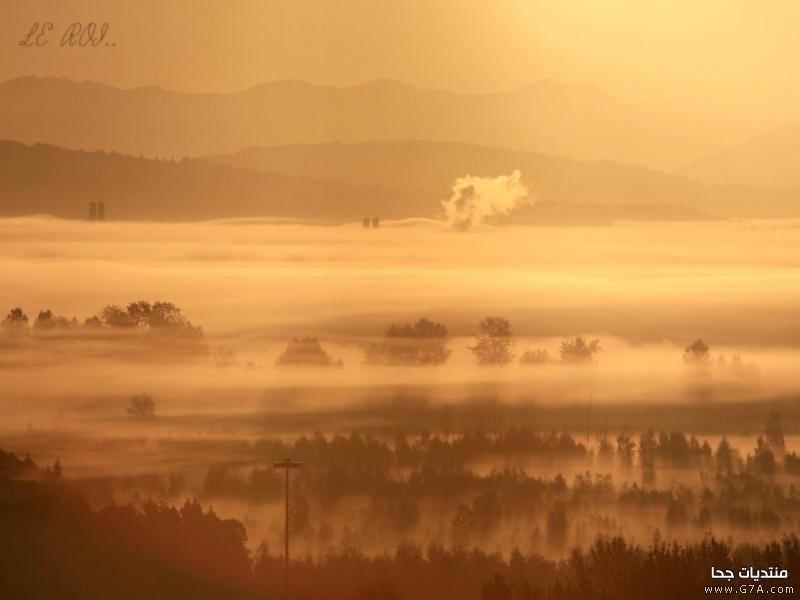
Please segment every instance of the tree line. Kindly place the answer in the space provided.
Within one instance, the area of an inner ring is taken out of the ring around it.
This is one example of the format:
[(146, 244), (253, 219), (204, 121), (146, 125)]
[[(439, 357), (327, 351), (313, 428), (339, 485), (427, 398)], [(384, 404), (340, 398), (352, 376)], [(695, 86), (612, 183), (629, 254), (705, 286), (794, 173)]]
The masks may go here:
[[(146, 501), (140, 506), (114, 505), (93, 509), (79, 491), (57, 477), (31, 477), (31, 462), (0, 451), (0, 529), (11, 543), (0, 544), (0, 598), (153, 598), (244, 599), (282, 597), (283, 559), (264, 544), (252, 552), (247, 549), (247, 532), (239, 521), (221, 518), (195, 501), (187, 501), (178, 508)], [(369, 557), (350, 545), (333, 548), (321, 560), (299, 559), (291, 561), (292, 598), (309, 600), (322, 599), (397, 600), (430, 597), (465, 600), (630, 600), (695, 597), (710, 583), (709, 568), (736, 569), (743, 565), (779, 565), (792, 575), (786, 585), (792, 585), (800, 568), (800, 540), (795, 535), (777, 536), (769, 544), (731, 544), (712, 537), (699, 542), (667, 544), (657, 541), (643, 547), (612, 535), (597, 537), (586, 549), (576, 548), (559, 561), (516, 549), (506, 556), (477, 547), (401, 544), (393, 551)], [(563, 517), (557, 510), (548, 515), (548, 524), (558, 530)]]
[[(108, 305), (82, 322), (76, 318), (55, 314), (51, 309), (41, 310), (33, 321), (21, 308), (12, 308), (0, 324), (0, 349), (22, 349), (50, 342), (83, 342), (91, 354), (91, 342), (126, 341), (126, 349), (134, 353), (197, 357), (209, 357), (209, 346), (201, 327), (188, 320), (177, 306), (171, 302), (139, 300), (124, 306)], [(597, 354), (602, 350), (599, 339), (587, 339), (581, 336), (564, 339), (560, 345), (557, 358), (550, 355), (549, 350), (538, 348), (528, 349), (517, 355), (517, 344), (509, 319), (497, 316), (488, 316), (479, 322), (473, 335), (473, 344), (468, 347), (479, 365), (498, 366), (507, 365), (515, 361), (522, 365), (570, 364), (585, 365), (595, 363)], [(448, 345), (449, 332), (446, 325), (423, 317), (412, 323), (391, 323), (379, 341), (368, 344), (364, 350), (364, 364), (376, 366), (438, 366), (446, 364), (452, 352)], [(343, 367), (342, 360), (330, 355), (315, 337), (300, 337), (290, 340), (285, 350), (277, 359), (276, 366)], [(746, 365), (737, 353), (729, 363), (723, 355), (713, 361), (709, 346), (700, 338), (685, 348), (683, 356), (685, 362), (696, 367), (705, 367), (713, 363), (718, 367), (730, 366), (737, 373), (755, 374), (757, 370), (753, 364)], [(236, 363), (230, 350), (218, 349), (212, 356), (220, 365), (229, 366)], [(96, 346), (94, 352), (112, 354), (123, 348), (123, 344)]]
[(107, 305), (97, 313), (81, 322), (75, 317), (69, 318), (54, 313), (49, 309), (40, 311), (33, 321), (21, 308), (12, 308), (0, 324), (0, 348), (17, 349), (52, 347), (51, 342), (82, 343), (87, 353), (110, 354), (120, 351), (127, 351), (135, 353), (180, 356), (199, 356), (208, 354), (208, 345), (202, 328), (189, 321), (174, 303), (159, 301), (142, 301), (130, 302), (127, 306)]

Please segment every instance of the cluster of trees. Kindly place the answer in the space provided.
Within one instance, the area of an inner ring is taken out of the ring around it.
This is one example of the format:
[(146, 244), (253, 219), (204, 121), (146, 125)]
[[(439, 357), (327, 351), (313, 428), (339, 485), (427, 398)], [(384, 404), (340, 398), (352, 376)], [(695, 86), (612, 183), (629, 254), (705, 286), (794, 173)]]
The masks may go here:
[[(421, 318), (413, 323), (391, 324), (380, 341), (368, 345), (365, 350), (365, 362), (369, 365), (398, 366), (438, 366), (446, 363), (452, 352), (447, 346), (449, 332), (445, 325), (425, 318)], [(510, 364), (517, 358), (516, 349), (517, 343), (509, 320), (498, 316), (488, 316), (479, 322), (474, 338), (474, 344), (468, 347), (480, 365), (499, 366)], [(599, 340), (578, 336), (561, 341), (557, 358), (551, 355), (548, 350), (539, 348), (525, 350), (518, 358), (519, 364), (529, 366), (552, 364), (588, 365), (595, 362), (597, 354), (602, 350)], [(730, 368), (734, 374), (744, 376), (757, 375), (758, 369), (753, 363), (745, 364), (741, 356), (736, 353), (729, 362), (724, 355), (718, 355), (714, 360), (709, 347), (702, 339), (698, 339), (684, 349), (683, 356), (685, 363), (696, 367), (715, 366), (719, 368)], [(341, 366), (341, 362), (332, 358), (324, 351), (316, 338), (293, 339), (278, 360), (278, 365)]]
[(305, 463), (320, 467), (339, 467), (343, 465), (350, 468), (378, 472), (389, 471), (394, 468), (423, 467), (427, 465), (451, 466), (463, 466), (478, 459), (495, 456), (508, 457), (515, 455), (538, 457), (550, 460), (589, 457), (589, 453), (586, 447), (567, 433), (543, 432), (527, 426), (513, 426), (493, 435), (480, 431), (470, 431), (444, 436), (424, 431), (418, 436), (411, 437), (401, 429), (394, 430), (391, 442), (369, 434), (363, 435), (356, 431), (348, 435), (336, 434), (330, 437), (317, 432), (312, 436), (302, 435), (291, 443), (276, 439), (261, 439), (256, 442), (253, 449), (256, 455), (292, 456)]
[(394, 480), (393, 470), (410, 468), (422, 472), (454, 472), (479, 460), (493, 457), (504, 458), (521, 457), (549, 462), (576, 460), (589, 467), (633, 469), (637, 466), (642, 472), (642, 483), (650, 483), (650, 471), (657, 468), (700, 469), (715, 475), (746, 472), (762, 475), (796, 472), (800, 459), (794, 452), (786, 452), (780, 414), (772, 410), (751, 455), (742, 457), (723, 436), (715, 451), (708, 442), (679, 431), (644, 431), (636, 438), (626, 433), (617, 434), (615, 446), (607, 437), (601, 437), (594, 452), (570, 434), (539, 430), (526, 426), (513, 426), (493, 434), (480, 431), (470, 431), (440, 435), (425, 431), (411, 438), (400, 428), (392, 434), (393, 440), (353, 432), (348, 436), (337, 434), (329, 437), (318, 432), (311, 436), (301, 436), (291, 443), (276, 439), (259, 439), (251, 450), (256, 455), (292, 456), (316, 469), (335, 471), (349, 479), (365, 482), (382, 482)]
[[(146, 502), (140, 506), (112, 505), (93, 510), (82, 494), (60, 479), (29, 480), (16, 474), (0, 473), (0, 528), (12, 543), (0, 544), (0, 598), (146, 598), (249, 599), (283, 597), (283, 557), (263, 543), (254, 553), (247, 550), (247, 532), (239, 521), (221, 518), (190, 500), (178, 508)], [(776, 536), (771, 543), (733, 545), (710, 538), (700, 542), (668, 545), (657, 541), (643, 548), (618, 536), (598, 536), (586, 549), (576, 548), (562, 560), (549, 559), (537, 553), (515, 550), (508, 556), (465, 545), (447, 548), (435, 543), (422, 547), (406, 541), (390, 552), (369, 556), (350, 545), (333, 548), (321, 559), (293, 558), (289, 570), (293, 598), (322, 599), (398, 600), (429, 597), (465, 600), (587, 600), (694, 597), (714, 582), (709, 575), (710, 566), (736, 570), (743, 565), (780, 565), (793, 578), (780, 584), (794, 585), (794, 574), (800, 571), (800, 538)], [(499, 508), (499, 500), (489, 492), (462, 507), (457, 518), (469, 528), (492, 527)], [(547, 538), (555, 544), (568, 528), (568, 499), (553, 505), (546, 513)], [(1, 464), (26, 462), (0, 452)], [(400, 506), (388, 512), (414, 512), (411, 508)]]
[[(451, 353), (447, 346), (448, 328), (444, 325), (422, 317), (414, 323), (391, 325), (380, 342), (371, 344), (366, 350), (366, 363), (373, 365), (413, 366), (440, 365), (446, 363)], [(480, 365), (507, 365), (515, 359), (516, 343), (509, 320), (496, 316), (488, 316), (481, 321), (474, 336), (474, 345), (469, 347)], [(561, 363), (590, 363), (600, 348), (598, 340), (588, 341), (581, 337), (563, 341), (560, 350)], [(519, 359), (520, 364), (528, 365), (554, 363), (546, 350), (527, 350)]]
[(774, 410), (769, 413), (761, 435), (757, 437), (753, 453), (743, 458), (730, 444), (725, 436), (721, 439), (715, 452), (706, 439), (702, 443), (694, 436), (686, 436), (683, 432), (677, 431), (655, 433), (651, 429), (640, 434), (638, 444), (627, 434), (618, 434), (616, 452), (607, 440), (601, 440), (598, 452), (600, 458), (616, 455), (619, 465), (625, 468), (632, 468), (637, 454), (643, 483), (653, 483), (655, 479), (655, 468), (659, 467), (700, 469), (718, 477), (735, 473), (747, 473), (757, 475), (772, 475), (781, 471), (795, 474), (798, 457), (795, 453), (786, 451), (780, 413)]
[[(371, 545), (374, 530), (413, 540), (420, 533), (422, 515), (447, 524), (446, 538), (456, 544), (480, 543), (509, 529), (530, 526), (531, 547), (554, 553), (595, 532), (618, 533), (622, 523), (664, 528), (672, 532), (757, 531), (772, 532), (800, 521), (800, 491), (790, 477), (797, 472), (800, 457), (785, 450), (779, 415), (772, 413), (752, 453), (742, 456), (724, 438), (715, 446), (678, 431), (644, 432), (636, 437), (620, 433), (616, 447), (605, 442), (594, 453), (567, 434), (543, 433), (516, 426), (493, 436), (481, 433), (441, 436), (424, 434), (411, 440), (398, 430), (393, 443), (367, 435), (301, 437), (292, 443), (262, 439), (252, 449), (254, 456), (294, 456), (306, 466), (295, 475), (293, 492), (297, 530), (306, 533), (311, 544), (330, 543), (330, 527), (324, 516), (349, 497), (369, 498), (370, 509), (358, 519), (348, 539)], [(234, 464), (212, 466), (199, 493), (203, 499), (232, 498), (254, 502), (278, 502), (283, 494), (283, 482), (270, 467), (241, 468), (242, 456)], [(492, 456), (530, 460), (584, 469), (570, 482), (560, 475), (544, 477), (506, 466), (482, 475), (472, 470), (474, 462)], [(698, 486), (675, 484), (676, 469), (684, 472), (676, 478), (703, 482)], [(609, 472), (622, 472), (623, 483), (615, 485)], [(662, 469), (669, 469), (669, 476), (660, 482)], [(775, 477), (784, 472), (790, 479)]]
[(758, 367), (753, 363), (745, 363), (743, 359), (738, 353), (733, 355), (729, 361), (724, 354), (718, 354), (715, 359), (711, 353), (711, 349), (706, 342), (701, 339), (697, 339), (684, 349), (683, 357), (686, 364), (698, 368), (705, 368), (713, 366), (719, 369), (724, 369), (729, 368), (735, 375), (742, 376), (757, 376), (759, 371)]
[(366, 362), (373, 365), (412, 366), (439, 365), (444, 364), (449, 358), (451, 351), (446, 347), (448, 331), (445, 325), (423, 318), (412, 324), (393, 324), (387, 329), (384, 339), (369, 346), (366, 351)]
[[(440, 366), (447, 362), (452, 352), (448, 347), (448, 330), (445, 325), (426, 318), (421, 318), (412, 323), (392, 323), (379, 341), (369, 344), (365, 349), (365, 363), (374, 366)], [(469, 347), (480, 365), (507, 365), (516, 358), (515, 351), (516, 343), (509, 320), (491, 315), (479, 322), (474, 345)], [(317, 338), (296, 338), (289, 342), (286, 350), (277, 361), (278, 366), (294, 365), (313, 366), (341, 366), (341, 362), (331, 358), (321, 346)], [(562, 341), (560, 349), (560, 362), (567, 364), (590, 364), (600, 348), (598, 340), (587, 341), (582, 336)], [(520, 356), (519, 363), (525, 365), (556, 363), (546, 350), (528, 350)]]
[(305, 338), (295, 338), (290, 341), (286, 349), (279, 357), (276, 364), (278, 366), (302, 366), (325, 367), (342, 367), (343, 363), (341, 359), (334, 359), (326, 352), (322, 348), (317, 338), (309, 337)]
[[(292, 564), (291, 573), (297, 597), (313, 599), (355, 597), (364, 600), (399, 600), (415, 598), (430, 598), (474, 600), (637, 600), (643, 598), (658, 600), (701, 597), (705, 586), (715, 583), (709, 576), (709, 565), (719, 565), (723, 568), (738, 569), (739, 564), (781, 564), (791, 573), (796, 564), (800, 568), (800, 539), (790, 536), (762, 546), (747, 544), (736, 546), (714, 539), (680, 545), (653, 544), (646, 547), (633, 544), (618, 536), (598, 538), (587, 550), (577, 549), (564, 561), (549, 560), (539, 555), (514, 552), (506, 559), (497, 554), (477, 549), (456, 548), (449, 550), (433, 545), (424, 549), (411, 545), (399, 545), (392, 555), (369, 557), (349, 548), (332, 553), (321, 563), (299, 562)], [(276, 592), (280, 589), (280, 560), (265, 550), (256, 558), (255, 571), (260, 581)]]
[[(407, 436), (401, 429), (386, 437), (358, 434), (326, 436), (319, 433), (290, 442), (268, 438), (236, 448), (229, 463), (212, 465), (197, 492), (203, 499), (232, 498), (255, 503), (276, 502), (283, 494), (283, 482), (271, 467), (251, 466), (263, 456), (292, 456), (307, 465), (295, 476), (297, 513), (306, 515), (299, 521), (308, 532), (325, 524), (318, 517), (346, 497), (360, 496), (371, 499), (372, 519), (387, 530), (408, 534), (417, 526), (422, 505), (436, 499), (458, 540), (480, 535), (494, 520), (478, 514), (492, 503), (471, 504), (463, 499), (494, 493), (503, 519), (510, 519), (527, 505), (555, 506), (555, 502), (566, 501), (566, 514), (590, 499), (595, 510), (604, 507), (610, 517), (632, 507), (655, 507), (662, 512), (662, 522), (654, 521), (656, 526), (709, 528), (727, 524), (732, 527), (773, 529), (777, 524), (800, 518), (800, 500), (791, 477), (800, 473), (800, 456), (786, 450), (780, 414), (772, 411), (752, 452), (742, 455), (724, 438), (715, 446), (679, 431), (645, 431), (635, 436), (620, 432), (615, 443), (604, 436), (592, 450), (570, 435), (514, 426), (491, 434), (475, 431)], [(504, 468), (484, 475), (473, 472), (474, 463), (494, 459), (500, 464), (556, 465), (587, 470), (570, 484), (562, 477), (543, 478), (515, 469)], [(129, 490), (169, 498), (168, 491), (186, 488), (171, 476), (170, 480), (130, 482)], [(682, 470), (686, 477), (705, 482), (702, 487), (691, 490), (674, 487), (675, 470)], [(604, 473), (623, 472), (623, 479), (639, 483), (615, 487)], [(135, 397), (144, 410), (129, 411), (137, 418), (149, 419), (147, 395)], [(460, 501), (465, 503), (459, 519), (455, 519)], [(669, 469), (669, 476), (662, 479), (661, 469)], [(601, 525), (601, 530), (616, 531), (612, 526)]]
[[(201, 328), (192, 324), (173, 303), (138, 301), (124, 307), (109, 305), (82, 323), (76, 319), (54, 314), (50, 309), (40, 311), (33, 324), (21, 308), (12, 309), (0, 325), (0, 346), (22, 348), (38, 342), (106, 339), (110, 338), (143, 344), (150, 350), (192, 355), (207, 355), (209, 349)], [(365, 351), (365, 363), (372, 365), (405, 366), (435, 366), (445, 364), (452, 352), (447, 346), (448, 328), (424, 317), (413, 323), (391, 324), (381, 341), (369, 345)], [(510, 363), (515, 357), (515, 340), (508, 320), (500, 317), (486, 317), (478, 326), (474, 345), (470, 347), (480, 365), (502, 365)], [(277, 360), (277, 366), (343, 366), (342, 361), (331, 357), (322, 347), (317, 337), (292, 339)], [(560, 350), (561, 363), (590, 363), (600, 349), (598, 340), (589, 341), (578, 337), (563, 341)], [(543, 364), (552, 362), (546, 350), (531, 350), (520, 356), (520, 364)], [(235, 364), (231, 352), (222, 357), (223, 364)]]
[[(76, 317), (69, 318), (54, 314), (50, 309), (41, 311), (32, 323), (21, 308), (11, 309), (0, 325), (0, 346), (18, 349), (55, 342), (81, 342), (85, 343), (114, 341), (126, 343), (127, 350), (145, 353), (155, 352), (161, 355), (206, 355), (209, 349), (202, 328), (191, 323), (182, 313), (180, 308), (169, 302), (135, 301), (124, 307), (109, 305), (103, 308), (100, 312), (80, 323)], [(115, 347), (104, 345), (103, 350), (113, 352)], [(124, 344), (120, 343), (115, 346), (119, 348)]]
[[(475, 346), (469, 347), (481, 365), (502, 365), (510, 363), (515, 357), (514, 349), (516, 345), (509, 320), (499, 317), (487, 317), (479, 323)], [(562, 341), (559, 351), (561, 362), (565, 364), (589, 364), (593, 362), (595, 355), (601, 350), (598, 339), (589, 341), (579, 336), (574, 338)], [(519, 359), (520, 364), (527, 365), (537, 365), (555, 362), (550, 356), (547, 350), (540, 349), (526, 350)]]
[(204, 510), (195, 501), (186, 501), (180, 509), (146, 501), (141, 507), (112, 505), (94, 511), (83, 494), (49, 470), (43, 471), (28, 458), (21, 460), (12, 454), (0, 452), (0, 465), (17, 465), (12, 470), (0, 469), (0, 529), (8, 543), (0, 544), (0, 597), (5, 598), (184, 598), (253, 598), (251, 558), (246, 545), (246, 531), (239, 521), (222, 519), (210, 510)]
[(28, 454), (24, 459), (20, 459), (17, 455), (12, 452), (5, 452), (0, 449), (0, 479), (5, 479), (29, 477), (36, 473), (37, 467)]
[[(49, 309), (40, 311), (33, 324), (21, 308), (12, 308), (0, 324), (0, 347), (20, 349), (39, 342), (72, 341), (125, 340), (129, 350), (144, 355), (155, 352), (161, 355), (187, 356), (209, 355), (209, 348), (201, 327), (192, 324), (172, 302), (135, 301), (124, 307), (109, 305), (83, 322), (55, 314)], [(370, 365), (405, 366), (436, 366), (445, 364), (452, 352), (447, 346), (448, 330), (445, 325), (421, 317), (415, 323), (391, 324), (380, 341), (370, 344), (365, 350), (365, 362)], [(498, 316), (489, 316), (480, 321), (470, 350), (480, 365), (507, 365), (516, 358), (516, 342), (509, 320)], [(590, 340), (579, 336), (561, 341), (558, 361), (545, 349), (528, 349), (518, 357), (521, 365), (541, 365), (555, 363), (584, 365), (593, 363), (597, 354), (601, 349), (599, 339)], [(343, 366), (342, 360), (331, 357), (324, 349), (316, 337), (293, 338), (276, 362), (277, 366)], [(734, 373), (741, 375), (757, 375), (757, 366), (745, 363), (737, 353), (729, 362), (722, 354), (713, 360), (709, 346), (700, 338), (685, 348), (683, 355), (686, 364), (702, 367), (714, 364), (721, 368), (730, 367)], [(233, 352), (220, 348), (217, 364), (235, 364)], [(103, 352), (114, 352), (114, 346), (103, 348)]]

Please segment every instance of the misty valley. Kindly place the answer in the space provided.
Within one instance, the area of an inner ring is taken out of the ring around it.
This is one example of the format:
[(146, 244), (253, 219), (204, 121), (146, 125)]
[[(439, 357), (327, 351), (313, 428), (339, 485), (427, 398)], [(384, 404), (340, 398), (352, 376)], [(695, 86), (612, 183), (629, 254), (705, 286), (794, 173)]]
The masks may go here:
[(800, 96), (796, 2), (581, 0), (304, 0), (188, 0), (98, 1), (2, 2), (0, 32), (0, 600), (678, 600), (795, 596), (800, 590)]
[[(0, 336), (3, 417), (0, 468), (6, 499), (0, 508), (5, 529), (33, 535), (29, 552), (56, 553), (74, 573), (88, 573), (87, 553), (103, 552), (104, 570), (136, 594), (247, 597), (283, 593), (284, 480), (272, 464), (287, 457), (302, 463), (290, 480), (289, 526), (292, 532), (291, 586), (298, 597), (420, 598), (438, 589), (463, 598), (587, 598), (608, 561), (630, 560), (629, 571), (613, 569), (614, 583), (639, 594), (680, 568), (689, 594), (709, 576), (702, 556), (712, 556), (717, 568), (766, 560), (800, 568), (800, 423), (790, 320), (798, 298), (795, 247), (800, 230), (794, 220), (636, 224), (575, 228), (464, 226), (429, 220), (384, 220), (378, 230), (251, 219), (182, 224), (95, 223), (30, 217), (2, 220), (4, 298), (11, 298)], [(131, 577), (153, 557), (158, 557), (158, 592)], [(72, 552), (50, 548), (51, 537), (30, 533), (47, 522), (60, 529)], [(25, 573), (27, 554), (16, 551), (5, 559)], [(49, 595), (46, 577), (36, 593)]]

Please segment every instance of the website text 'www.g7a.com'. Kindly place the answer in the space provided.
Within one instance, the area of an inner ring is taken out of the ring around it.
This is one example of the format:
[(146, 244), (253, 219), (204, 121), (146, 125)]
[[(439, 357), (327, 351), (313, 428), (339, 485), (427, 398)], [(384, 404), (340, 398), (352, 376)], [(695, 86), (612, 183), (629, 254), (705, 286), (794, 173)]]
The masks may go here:
[(726, 594), (724, 595), (739, 594), (743, 595), (750, 594), (773, 594), (777, 595), (782, 594), (794, 594), (794, 587), (787, 585), (765, 585), (751, 583), (734, 586), (728, 585), (720, 585), (704, 586), (704, 592), (707, 594)]

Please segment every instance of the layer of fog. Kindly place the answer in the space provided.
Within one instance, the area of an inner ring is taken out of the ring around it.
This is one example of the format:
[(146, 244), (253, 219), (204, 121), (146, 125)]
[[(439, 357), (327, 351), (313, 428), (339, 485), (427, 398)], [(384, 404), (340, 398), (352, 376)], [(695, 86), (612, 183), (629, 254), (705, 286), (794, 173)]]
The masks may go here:
[[(138, 392), (155, 394), (160, 416), (212, 420), (221, 415), (248, 415), (274, 411), (302, 414), (370, 401), (406, 384), (432, 387), (426, 397), (443, 405), (486, 396), (510, 403), (657, 402), (752, 399), (796, 391), (793, 374), (797, 359), (798, 324), (800, 223), (796, 221), (634, 224), (600, 228), (496, 228), (481, 226), (459, 233), (431, 221), (384, 223), (379, 230), (360, 226), (324, 227), (256, 220), (184, 224), (87, 223), (40, 218), (0, 220), (0, 268), (3, 274), (2, 301), (7, 309), (20, 305), (33, 320), (40, 308), (83, 320), (105, 305), (143, 299), (172, 301), (207, 332), (213, 358), (194, 366), (147, 364), (22, 353), (1, 371), (4, 409), (14, 407), (2, 426), (7, 432), (39, 427), (95, 427), (95, 419), (123, 419), (125, 399)], [(488, 314), (507, 316), (517, 337), (516, 352), (545, 348), (556, 361), (561, 338), (576, 335), (600, 338), (602, 349), (594, 366), (580, 369), (562, 365), (479, 367), (468, 347), (479, 320)], [(414, 320), (423, 315), (448, 325), (452, 354), (446, 366), (414, 369), (366, 366), (363, 351), (367, 344), (381, 337), (389, 323)], [(276, 359), (294, 336), (315, 336), (330, 355), (343, 361), (344, 369), (312, 370), (275, 368)], [(683, 347), (699, 336), (711, 345), (712, 359), (740, 355), (750, 370), (744, 379), (727, 366), (696, 374), (682, 362)], [(312, 385), (326, 390), (326, 394), (302, 393), (272, 401), (262, 391)], [(229, 368), (216, 367), (214, 353), (231, 351)]]
[[(521, 423), (548, 430), (568, 430), (593, 445), (601, 427), (612, 433), (625, 427), (671, 427), (701, 432), (715, 444), (726, 433), (738, 448), (751, 449), (770, 401), (797, 393), (798, 325), (800, 225), (797, 221), (633, 224), (602, 228), (496, 228), (479, 225), (458, 233), (439, 223), (417, 220), (364, 229), (358, 224), (330, 228), (257, 220), (188, 224), (97, 224), (30, 218), (0, 220), (0, 264), (4, 312), (19, 305), (33, 321), (40, 308), (83, 320), (107, 305), (143, 299), (172, 301), (206, 331), (213, 355), (195, 364), (89, 358), (37, 348), (4, 353), (0, 373), (0, 448), (30, 454), (45, 465), (60, 457), (68, 477), (179, 472), (198, 483), (211, 464), (245, 459), (256, 440), (268, 437), (287, 439), (312, 432), (385, 431), (398, 427), (434, 429), (440, 411), (454, 406), (458, 428), (491, 430)], [(382, 336), (389, 323), (411, 321), (425, 316), (448, 325), (451, 357), (445, 366), (425, 368), (372, 367), (364, 364), (364, 347)], [(479, 367), (469, 347), (479, 320), (488, 314), (508, 317), (516, 336), (516, 352), (546, 348), (555, 365)], [(326, 352), (345, 363), (342, 369), (277, 368), (274, 363), (295, 336), (318, 336)], [(244, 518), (253, 540), (278, 538), (280, 507), (214, 502), (221, 514)], [(601, 339), (596, 364), (582, 367), (557, 364), (560, 340), (575, 335)], [(700, 371), (684, 364), (683, 348), (698, 337), (711, 345), (712, 363)], [(157, 404), (153, 422), (133, 420), (126, 412), (132, 394), (150, 393)], [(498, 424), (484, 408), (531, 406), (530, 424), (510, 413)], [(523, 465), (543, 475), (577, 473), (584, 465)], [(357, 504), (331, 517), (336, 523), (359, 522)], [(436, 539), (439, 525), (424, 519), (422, 539)], [(477, 473), (508, 465), (488, 460), (471, 465)], [(729, 423), (722, 421), (736, 402), (749, 408)], [(738, 353), (748, 368), (744, 375), (731, 368), (731, 358)], [(669, 422), (648, 407), (674, 405)], [(572, 422), (546, 408), (561, 406), (574, 413)], [(708, 406), (700, 420), (684, 407)], [(797, 448), (798, 438), (787, 435), (787, 447)], [(508, 531), (502, 530), (496, 543), (508, 543)], [(313, 539), (303, 549), (314, 552)]]
[(104, 305), (144, 298), (171, 300), (212, 336), (260, 344), (265, 337), (310, 334), (332, 341), (380, 335), (389, 322), (426, 316), (446, 323), (454, 335), (470, 335), (481, 317), (493, 313), (511, 318), (515, 334), (539, 337), (556, 337), (593, 332), (637, 342), (671, 341), (683, 345), (700, 336), (712, 344), (796, 345), (800, 338), (795, 313), (800, 291), (798, 244), (800, 229), (798, 221), (628, 224), (594, 228), (477, 228), (468, 232), (454, 232), (432, 221), (403, 227), (388, 222), (378, 229), (363, 229), (358, 225), (327, 228), (256, 220), (191, 224), (101, 224), (29, 218), (0, 220), (0, 268), (3, 274), (2, 303), (34, 313), (43, 307), (68, 316), (88, 317)]

